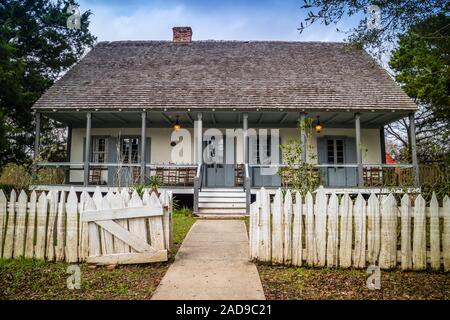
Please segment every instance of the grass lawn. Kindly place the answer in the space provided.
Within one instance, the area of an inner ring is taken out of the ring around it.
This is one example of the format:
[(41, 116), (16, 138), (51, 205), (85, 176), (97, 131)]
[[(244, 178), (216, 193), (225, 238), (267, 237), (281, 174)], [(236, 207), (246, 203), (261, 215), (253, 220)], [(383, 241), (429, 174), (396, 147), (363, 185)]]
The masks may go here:
[[(110, 271), (105, 267), (90, 268), (87, 264), (80, 264), (81, 272), (81, 290), (67, 290), (66, 282), (69, 275), (65, 273), (69, 264), (63, 263), (54, 263), (37, 260), (26, 259), (8, 260), (0, 260), (0, 299), (150, 299), (154, 291), (173, 260), (173, 255), (169, 262), (140, 265), (119, 266)], [(174, 253), (177, 251), (195, 219), (187, 215), (185, 210), (173, 213), (173, 225)]]
[(259, 265), (258, 269), (265, 293), (267, 299), (384, 299), (450, 299), (450, 273), (419, 272), (381, 271), (381, 290), (369, 290), (366, 285), (368, 275), (365, 270), (321, 269), (268, 266)]

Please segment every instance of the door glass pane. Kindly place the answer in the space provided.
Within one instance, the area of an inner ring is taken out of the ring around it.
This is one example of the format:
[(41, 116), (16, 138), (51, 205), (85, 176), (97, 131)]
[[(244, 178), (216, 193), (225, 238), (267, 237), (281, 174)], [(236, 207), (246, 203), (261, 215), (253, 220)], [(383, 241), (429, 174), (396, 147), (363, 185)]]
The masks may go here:
[(336, 141), (336, 163), (341, 164), (345, 163), (344, 162), (344, 141), (339, 139), (334, 141)]
[(121, 145), (121, 161), (124, 163), (138, 163), (139, 161), (139, 138), (122, 138)]
[(334, 159), (334, 140), (327, 140), (327, 162), (333, 164), (335, 162)]
[(93, 146), (92, 153), (93, 151), (92, 160), (95, 163), (105, 163), (107, 158), (106, 138), (94, 138), (93, 141)]

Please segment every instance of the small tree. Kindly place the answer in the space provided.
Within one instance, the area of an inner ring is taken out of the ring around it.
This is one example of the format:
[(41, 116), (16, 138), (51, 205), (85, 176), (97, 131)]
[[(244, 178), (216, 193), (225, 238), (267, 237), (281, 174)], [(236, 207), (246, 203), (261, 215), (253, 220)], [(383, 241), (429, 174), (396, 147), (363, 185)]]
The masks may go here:
[(298, 120), (297, 129), (305, 134), (305, 145), (303, 146), (300, 139), (290, 138), (287, 143), (280, 146), (283, 158), (288, 166), (280, 167), (278, 174), (282, 177), (283, 185), (285, 186), (289, 186), (295, 190), (298, 190), (303, 196), (309, 191), (315, 190), (320, 185), (320, 174), (314, 167), (314, 165), (302, 159), (302, 154), (305, 147), (306, 149), (306, 153), (310, 160), (316, 159), (317, 157), (312, 151), (315, 147), (309, 142), (312, 135), (312, 124), (315, 119), (307, 117), (304, 121)]

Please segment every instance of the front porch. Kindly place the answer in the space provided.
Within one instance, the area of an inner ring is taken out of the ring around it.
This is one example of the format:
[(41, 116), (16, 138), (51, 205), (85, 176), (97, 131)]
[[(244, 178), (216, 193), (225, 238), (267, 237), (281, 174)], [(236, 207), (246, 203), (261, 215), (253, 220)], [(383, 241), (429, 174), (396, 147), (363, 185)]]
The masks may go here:
[[(273, 160), (279, 151), (278, 144), (284, 144), (291, 138), (298, 139), (304, 147), (308, 143), (313, 146), (309, 152), (303, 147), (302, 160), (312, 163), (322, 185), (331, 190), (379, 191), (386, 187), (417, 187), (419, 183), (419, 171), (415, 149), (415, 139), (412, 139), (412, 164), (391, 165), (385, 164), (384, 125), (407, 115), (408, 113), (371, 110), (361, 110), (355, 113), (348, 110), (331, 110), (286, 111), (282, 109), (261, 111), (256, 107), (256, 111), (232, 110), (141, 110), (114, 110), (110, 112), (96, 110), (46, 111), (45, 115), (68, 125), (68, 162), (52, 163), (42, 161), (39, 151), (41, 113), (37, 113), (35, 169), (35, 178), (40, 168), (53, 168), (59, 177), (58, 184), (74, 186), (80, 189), (94, 190), (97, 185), (102, 188), (115, 187), (129, 187), (150, 181), (162, 188), (170, 188), (174, 193), (193, 194), (195, 210), (199, 192), (207, 188), (239, 188), (247, 194), (247, 205), (253, 193), (262, 186), (274, 190), (279, 187), (290, 187), (289, 178), (278, 175), (278, 168), (285, 166), (283, 159)], [(304, 121), (306, 117), (318, 118), (325, 129), (316, 133), (307, 141), (304, 129), (298, 132), (297, 121)], [(276, 144), (273, 137), (261, 139), (261, 132), (275, 131), (278, 136)], [(53, 186), (37, 182), (37, 188), (50, 188)], [(181, 152), (177, 149), (182, 144), (190, 150)], [(264, 160), (265, 156), (270, 159), (269, 166)], [(251, 136), (251, 130), (260, 132)], [(414, 126), (410, 128), (414, 138)], [(270, 167), (272, 174), (265, 173)], [(213, 161), (207, 158), (214, 154)], [(413, 120), (413, 113), (408, 116)]]

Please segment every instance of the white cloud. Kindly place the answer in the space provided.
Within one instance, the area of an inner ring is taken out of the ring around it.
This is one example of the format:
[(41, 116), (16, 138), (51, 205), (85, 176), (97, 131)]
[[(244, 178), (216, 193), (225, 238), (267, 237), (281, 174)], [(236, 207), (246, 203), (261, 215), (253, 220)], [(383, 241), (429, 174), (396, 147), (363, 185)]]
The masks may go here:
[(192, 26), (195, 40), (256, 40), (315, 41), (339, 41), (345, 38), (343, 34), (335, 32), (335, 26), (327, 26), (315, 25), (300, 35), (297, 28), (301, 20), (301, 10), (294, 11), (290, 10), (263, 10), (243, 9), (232, 11), (228, 10), (203, 12), (181, 5), (176, 5), (166, 8), (157, 8), (142, 6), (122, 12), (119, 7), (91, 4), (81, 1), (81, 10), (90, 9), (94, 14), (91, 19), (91, 32), (97, 36), (99, 41), (130, 40), (172, 40), (172, 26)]

